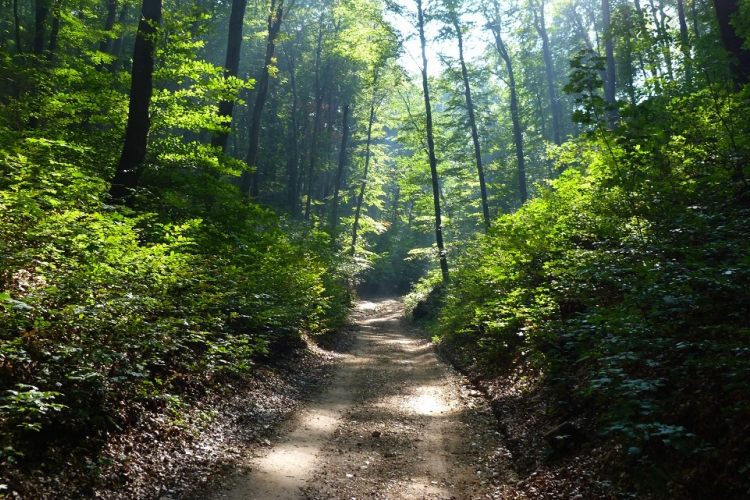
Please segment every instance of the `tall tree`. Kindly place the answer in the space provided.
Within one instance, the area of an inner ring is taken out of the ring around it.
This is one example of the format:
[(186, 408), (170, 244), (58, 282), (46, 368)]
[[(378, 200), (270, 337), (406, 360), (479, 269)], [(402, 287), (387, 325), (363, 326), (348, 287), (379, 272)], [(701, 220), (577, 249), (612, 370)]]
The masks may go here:
[(553, 140), (556, 145), (561, 145), (560, 118), (560, 107), (555, 86), (553, 62), (550, 46), (549, 39), (546, 28), (545, 13), (545, 4), (543, 0), (537, 5), (535, 0), (531, 0), (530, 6), (534, 20), (534, 25), (542, 41), (542, 48), (545, 67), (545, 71), (552, 118)]
[(324, 31), (323, 22), (323, 14), (320, 15), (319, 22), (319, 27), (315, 57), (315, 80), (314, 84), (315, 92), (315, 113), (313, 119), (312, 132), (309, 149), (309, 162), (306, 189), (307, 189), (305, 210), (304, 215), (305, 220), (309, 220), (311, 211), (311, 204), (314, 191), (313, 184), (317, 156), (318, 140), (321, 118), (322, 105), (326, 90), (327, 79), (324, 80), (325, 83), (321, 83), (321, 70), (322, 44)]
[[(242, 33), (247, 0), (233, 0), (230, 15), (229, 23), (224, 77), (226, 78), (238, 76), (242, 39)], [(227, 127), (231, 129), (231, 124), (235, 100), (229, 100), (219, 102), (219, 115), (227, 120)], [(212, 146), (218, 148), (222, 151), (226, 150), (229, 135), (229, 131), (221, 131), (212, 138)]]
[(257, 198), (259, 191), (260, 174), (256, 164), (260, 143), (261, 116), (268, 96), (270, 73), (270, 69), (273, 63), (276, 40), (280, 30), (284, 14), (284, 0), (272, 0), (267, 21), (268, 32), (265, 57), (261, 75), (257, 85), (256, 100), (253, 108), (252, 119), (250, 126), (250, 141), (246, 161), (249, 168), (255, 168), (254, 172), (246, 171), (242, 175), (241, 188), (242, 192)]
[(731, 56), (730, 68), (735, 81), (739, 85), (743, 85), (750, 82), (750, 50), (744, 48), (745, 40), (737, 32), (732, 23), (733, 17), (739, 13), (739, 2), (736, 0), (714, 0), (714, 4), (718, 21), (722, 41), (726, 50)]
[(616, 80), (613, 37), (611, 22), (611, 13), (609, 0), (602, 0), (602, 18), (605, 43), (606, 77), (604, 92), (605, 99), (608, 104), (614, 105), (616, 101)]
[(508, 83), (510, 95), (510, 105), (511, 119), (513, 127), (513, 134), (516, 152), (518, 169), (519, 188), (521, 204), (526, 202), (528, 194), (527, 195), (526, 176), (523, 143), (523, 135), (520, 123), (517, 92), (513, 65), (512, 60), (505, 44), (502, 39), (501, 28), (502, 25), (498, 0), (492, 0), (493, 13), (488, 13), (489, 21), (489, 26), (493, 34), (495, 42), (495, 48), (505, 64), (508, 75)]
[(113, 202), (133, 205), (133, 191), (137, 186), (145, 161), (151, 121), (149, 111), (153, 88), (154, 54), (157, 27), (160, 25), (162, 17), (162, 0), (143, 0), (140, 20), (135, 41), (127, 126), (122, 153), (109, 192)]
[(474, 104), (472, 98), (470, 82), (464, 54), (463, 35), (458, 13), (456, 11), (455, 5), (449, 3), (448, 8), (448, 18), (453, 28), (457, 40), (459, 52), (459, 58), (464, 89), (465, 98), (472, 138), (475, 156), (475, 162), (477, 170), (480, 187), (481, 201), (485, 226), (488, 230), (491, 226), (487, 192), (482, 157), (481, 149), (475, 115)]
[(347, 144), (349, 133), (349, 106), (347, 103), (344, 107), (342, 120), (343, 124), (342, 134), (337, 173), (335, 178), (334, 195), (332, 204), (331, 227), (332, 238), (334, 243), (336, 242), (336, 234), (338, 219), (339, 194), (346, 160), (347, 148)]
[(425, 18), (422, 4), (422, 0), (416, 0), (417, 10), (417, 21), (421, 50), (422, 65), (421, 70), (426, 117), (427, 152), (428, 154), (431, 174), (434, 206), (435, 228), (436, 241), (443, 281), (447, 282), (449, 278), (449, 272), (443, 238), (442, 229), (443, 231), (440, 201), (440, 191), (434, 140), (432, 112), (429, 90), (427, 66), (425, 26)]
[(365, 162), (363, 174), (361, 181), (359, 193), (357, 199), (353, 224), (352, 229), (351, 255), (355, 255), (358, 232), (359, 221), (366, 188), (368, 180), (369, 166), (371, 153), (372, 131), (375, 118), (375, 105), (377, 88), (378, 72), (376, 68), (374, 75), (373, 82), (373, 91), (371, 99), (370, 108), (367, 131), (365, 158)]
[(36, 55), (41, 55), (44, 50), (46, 25), (46, 21), (49, 10), (48, 0), (37, 0), (35, 10), (35, 27), (33, 45), (33, 53)]

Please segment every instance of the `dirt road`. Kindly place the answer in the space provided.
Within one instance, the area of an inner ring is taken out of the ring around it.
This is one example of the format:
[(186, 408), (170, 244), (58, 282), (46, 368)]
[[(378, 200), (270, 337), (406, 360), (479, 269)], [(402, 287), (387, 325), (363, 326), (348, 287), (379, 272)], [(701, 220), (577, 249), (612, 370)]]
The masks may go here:
[(236, 478), (231, 488), (218, 494), (217, 499), (241, 500), (290, 499), (454, 499), (497, 498), (497, 485), (514, 481), (513, 475), (504, 463), (508, 451), (503, 448), (494, 418), (484, 401), (465, 381), (437, 358), (430, 344), (422, 339), (403, 322), (401, 304), (393, 299), (379, 302), (360, 302), (354, 316), (359, 328), (355, 347), (343, 359), (327, 387), (281, 430), (264, 455), (253, 458), (249, 475)]

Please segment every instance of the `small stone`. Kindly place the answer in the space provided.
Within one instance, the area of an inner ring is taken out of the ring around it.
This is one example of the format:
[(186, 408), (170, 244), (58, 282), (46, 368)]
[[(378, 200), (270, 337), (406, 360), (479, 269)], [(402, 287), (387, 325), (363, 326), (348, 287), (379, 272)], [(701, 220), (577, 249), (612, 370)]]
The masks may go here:
[(372, 434), (371, 434), (373, 438), (379, 438), (381, 436), (381, 432), (377, 430), (373, 431)]

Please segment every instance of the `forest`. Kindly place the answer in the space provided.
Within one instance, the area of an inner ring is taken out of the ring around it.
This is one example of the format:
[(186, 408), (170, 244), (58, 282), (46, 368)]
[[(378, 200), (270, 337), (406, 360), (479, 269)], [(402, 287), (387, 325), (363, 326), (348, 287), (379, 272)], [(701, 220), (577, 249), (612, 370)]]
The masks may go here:
[(113, 443), (132, 433), (200, 433), (214, 418), (208, 404), (243, 386), (308, 344), (330, 342), (344, 327), (357, 296), (402, 296), (411, 317), (459, 369), (478, 380), (518, 380), (526, 394), (543, 394), (549, 421), (574, 423), (542, 453), (577, 482), (572, 459), (597, 447), (598, 498), (749, 498), (750, 482), (750, 1), (737, 0), (0, 0), (0, 498), (107, 498), (130, 487)]

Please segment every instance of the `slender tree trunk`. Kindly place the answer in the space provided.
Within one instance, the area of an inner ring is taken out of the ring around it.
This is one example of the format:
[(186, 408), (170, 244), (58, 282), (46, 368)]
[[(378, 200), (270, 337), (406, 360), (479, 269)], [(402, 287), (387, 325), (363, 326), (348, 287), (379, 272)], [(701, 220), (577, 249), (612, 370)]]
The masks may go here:
[(107, 14), (104, 27), (105, 36), (100, 42), (99, 47), (99, 51), (108, 54), (112, 44), (112, 39), (111, 32), (115, 24), (117, 16), (117, 9), (119, 5), (118, 0), (109, 0)]
[(325, 85), (321, 89), (320, 80), (320, 67), (322, 47), (323, 29), (322, 17), (319, 23), (319, 29), (316, 52), (315, 75), (316, 105), (313, 120), (313, 126), (309, 152), (309, 163), (306, 188), (307, 194), (304, 216), (305, 221), (310, 219), (311, 203), (314, 191), (313, 183), (317, 154), (318, 138), (320, 123), (320, 117), (325, 90)]
[(523, 136), (520, 123), (516, 87), (512, 61), (501, 36), (501, 22), (498, 2), (495, 0), (493, 4), (495, 12), (495, 17), (491, 22), (491, 29), (493, 33), (496, 44), (496, 49), (503, 60), (505, 64), (508, 75), (508, 79), (510, 94), (510, 105), (511, 117), (513, 128), (513, 133), (518, 165), (519, 189), (521, 202), (522, 206), (527, 200), (527, 192), (524, 155), (523, 146)]
[(551, 53), (544, 15), (544, 0), (542, 2), (538, 12), (535, 4), (532, 5), (535, 25), (537, 31), (542, 41), (542, 47), (545, 64), (545, 70), (552, 118), (553, 140), (556, 145), (561, 145), (560, 120), (560, 116), (559, 104), (555, 88), (553, 63)]
[(733, 16), (739, 12), (739, 5), (737, 1), (733, 0), (714, 0), (714, 4), (718, 20), (722, 41), (726, 50), (732, 57), (730, 64), (730, 69), (737, 85), (744, 85), (750, 81), (750, 50), (743, 47), (745, 40), (739, 36), (731, 22)]
[(336, 233), (338, 221), (338, 213), (339, 195), (346, 159), (348, 135), (349, 135), (349, 106), (347, 103), (344, 107), (343, 116), (343, 127), (337, 174), (335, 180), (333, 203), (331, 221), (331, 229), (333, 244), (336, 245)]
[(691, 14), (694, 34), (696, 40), (700, 39), (701, 35), (699, 27), (699, 20), (698, 16), (697, 5), (696, 5), (698, 0), (691, 0)]
[(64, 0), (56, 0), (53, 12), (53, 19), (51, 29), (47, 56), (50, 61), (53, 58), (57, 50), (59, 33), (61, 22), (62, 9), (64, 8)]
[[(646, 19), (640, 4), (640, 0), (633, 0), (634, 5), (637, 15), (638, 20), (637, 21), (641, 33), (641, 37), (649, 37), (649, 32), (646, 23)], [(649, 69), (652, 77), (657, 78), (657, 63), (654, 59), (653, 51), (650, 47), (647, 51), (647, 57), (650, 67)]]
[(605, 40), (606, 74), (607, 77), (605, 83), (604, 94), (606, 102), (611, 105), (614, 105), (616, 101), (616, 89), (615, 66), (610, 7), (609, 0), (602, 0), (602, 13), (603, 29)]
[(15, 37), (16, 49), (18, 54), (22, 54), (24, 51), (21, 40), (21, 30), (18, 0), (13, 0), (13, 13), (14, 17)]
[[(375, 117), (375, 83), (374, 81), (373, 98), (371, 104), (368, 124), (366, 145), (365, 162), (364, 170), (356, 206), (352, 232), (351, 255), (355, 254), (359, 221), (366, 188), (369, 168), (371, 149), (372, 130)], [(377, 80), (377, 72), (376, 74), (375, 80)]]
[[(233, 0), (229, 21), (227, 47), (224, 78), (234, 77), (238, 76), (242, 41), (242, 32), (247, 0)], [(227, 119), (226, 125), (231, 131), (231, 126), (235, 99), (228, 101), (221, 101), (219, 104), (219, 116)], [(212, 146), (221, 149), (222, 152), (226, 151), (229, 135), (229, 131), (216, 133), (212, 139)]]
[(309, 162), (306, 188), (307, 194), (304, 216), (304, 220), (309, 220), (310, 216), (312, 199), (314, 194), (314, 186), (313, 182), (314, 178), (316, 162), (318, 153), (318, 138), (320, 126), (320, 115), (322, 108), (323, 95), (319, 95), (316, 99), (315, 115), (313, 118), (313, 127), (309, 152)]
[(123, 149), (109, 193), (114, 203), (123, 203), (129, 206), (133, 205), (133, 191), (138, 185), (146, 155), (150, 123), (149, 109), (153, 87), (154, 53), (155, 32), (162, 19), (162, 0), (143, 0), (141, 17), (135, 42), (128, 119)]
[(422, 76), (423, 90), (426, 113), (426, 126), (428, 153), (432, 180), (435, 218), (435, 226), (436, 242), (439, 254), (439, 259), (443, 282), (447, 282), (449, 278), (449, 272), (443, 239), (440, 200), (440, 192), (435, 151), (433, 132), (433, 124), (427, 72), (426, 41), (424, 30), (425, 21), (422, 6), (422, 0), (416, 0), (418, 17), (418, 27), (421, 47), (422, 63)]
[(393, 231), (396, 227), (398, 220), (398, 205), (400, 197), (400, 185), (397, 184), (394, 196), (393, 205), (393, 212), (391, 222), (391, 226), (390, 230)]
[(299, 99), (296, 82), (295, 65), (295, 58), (293, 53), (288, 50), (284, 50), (289, 67), (290, 81), (293, 99), (291, 111), (291, 161), (289, 169), (289, 179), (287, 197), (287, 203), (290, 209), (292, 218), (297, 218), (298, 200), (298, 190), (299, 152), (299, 127), (297, 111)]
[(257, 198), (259, 194), (260, 175), (256, 163), (258, 154), (262, 112), (267, 99), (270, 79), (269, 68), (273, 63), (276, 38), (280, 30), (283, 18), (283, 8), (284, 0), (280, 0), (276, 7), (276, 0), (272, 0), (271, 7), (267, 21), (268, 35), (264, 65), (257, 88), (256, 99), (253, 110), (250, 134), (250, 142), (246, 161), (249, 168), (257, 167), (252, 174), (248, 170), (243, 173), (241, 187), (243, 193), (247, 193), (251, 198)]
[[(113, 72), (117, 72), (117, 61), (121, 55), (124, 35), (121, 33), (114, 41), (111, 53), (114, 57), (112, 61), (108, 66), (109, 70)], [(124, 24), (127, 18), (128, 10), (128, 3), (123, 3), (117, 23), (121, 26)]]
[(468, 73), (465, 62), (463, 47), (463, 39), (457, 14), (453, 13), (453, 25), (456, 32), (459, 50), (459, 58), (464, 86), (466, 102), (474, 149), (476, 166), (480, 185), (481, 200), (484, 220), (486, 230), (491, 226), (486, 183), (482, 161), (482, 157), (480, 144), (469, 80)]
[(684, 5), (684, 0), (678, 0), (678, 12), (680, 31), (681, 50), (683, 54), (683, 60), (685, 76), (685, 83), (686, 87), (689, 92), (692, 90), (692, 81), (693, 77), (692, 72), (692, 68), (691, 49), (689, 41), (688, 28), (686, 20)]
[(49, 7), (46, 0), (37, 0), (35, 11), (35, 28), (33, 46), (33, 53), (38, 56), (44, 52), (45, 33), (46, 25), (46, 19), (49, 12)]

